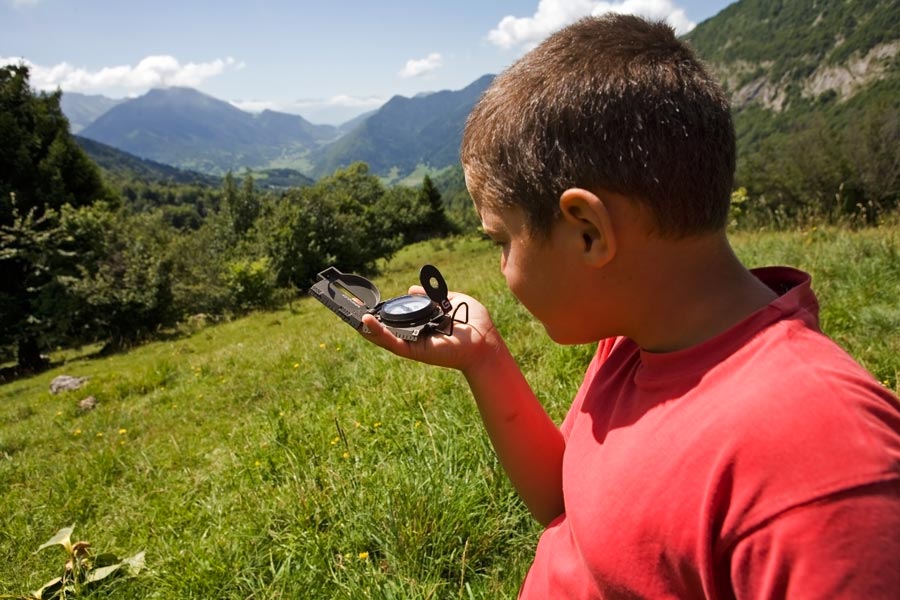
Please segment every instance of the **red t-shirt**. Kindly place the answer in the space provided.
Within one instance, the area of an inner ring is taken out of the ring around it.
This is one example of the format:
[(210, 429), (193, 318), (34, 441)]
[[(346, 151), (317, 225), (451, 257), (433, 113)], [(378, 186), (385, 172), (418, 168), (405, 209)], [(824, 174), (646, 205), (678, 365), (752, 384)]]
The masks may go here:
[(900, 599), (900, 409), (897, 399), (817, 328), (817, 303), (805, 274), (785, 267), (755, 270), (755, 274), (781, 296), (720, 336), (689, 349), (665, 354), (646, 353), (625, 337), (602, 341), (562, 427), (567, 444), (563, 461), (563, 489), (566, 511), (544, 530), (520, 595), (522, 599), (593, 598), (829, 598)]

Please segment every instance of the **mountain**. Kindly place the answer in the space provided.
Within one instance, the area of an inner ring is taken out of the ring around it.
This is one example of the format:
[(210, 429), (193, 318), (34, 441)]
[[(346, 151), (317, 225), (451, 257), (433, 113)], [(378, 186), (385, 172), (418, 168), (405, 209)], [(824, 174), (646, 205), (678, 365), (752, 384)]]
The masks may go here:
[(301, 158), (319, 144), (340, 135), (336, 127), (325, 125), (314, 125), (299, 116), (268, 111), (255, 115), (241, 110), (228, 103), (189, 88), (152, 89), (143, 96), (118, 104), (81, 131), (82, 136), (120, 149), (140, 157), (188, 169), (217, 174), (230, 170), (237, 171), (247, 167), (265, 167), (277, 160)]
[(363, 122), (377, 112), (377, 109), (375, 109), (361, 114), (339, 125), (338, 128), (342, 135), (351, 131), (357, 127)]
[(115, 99), (100, 95), (89, 95), (73, 92), (64, 92), (61, 98), (60, 107), (69, 121), (71, 133), (78, 133), (110, 109), (124, 101), (120, 99)]
[(339, 134), (337, 127), (329, 125), (315, 125), (307, 121), (300, 116), (268, 110), (264, 110), (254, 117), (257, 126), (266, 140), (276, 144), (287, 144), (299, 140), (305, 144), (314, 145), (319, 141), (334, 139)]
[(465, 120), (472, 107), (493, 79), (494, 75), (485, 75), (461, 90), (436, 92), (411, 98), (396, 96), (364, 120), (352, 131), (327, 146), (313, 157), (317, 174), (323, 175), (356, 161), (366, 161), (373, 172), (381, 175), (398, 174), (407, 175), (422, 164), (438, 169), (455, 164), (459, 161), (458, 151)]

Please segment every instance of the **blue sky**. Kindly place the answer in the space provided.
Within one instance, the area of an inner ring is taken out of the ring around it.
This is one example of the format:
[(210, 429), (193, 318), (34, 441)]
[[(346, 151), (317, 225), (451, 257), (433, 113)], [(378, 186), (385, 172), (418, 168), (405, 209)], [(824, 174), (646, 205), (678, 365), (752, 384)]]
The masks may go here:
[(719, 12), (734, 0), (460, 0), (439, 2), (428, 0), (319, 0), (258, 0), (251, 2), (192, 0), (144, 2), (87, 0), (0, 0), (0, 63), (24, 61), (31, 66), (33, 87), (120, 97), (140, 95), (154, 86), (187, 85), (251, 111), (266, 108), (299, 114), (316, 123), (338, 123), (379, 106), (395, 94), (410, 96), (423, 92), (463, 88), (483, 74), (499, 72), (553, 30), (584, 15), (612, 10), (666, 19), (681, 33)]

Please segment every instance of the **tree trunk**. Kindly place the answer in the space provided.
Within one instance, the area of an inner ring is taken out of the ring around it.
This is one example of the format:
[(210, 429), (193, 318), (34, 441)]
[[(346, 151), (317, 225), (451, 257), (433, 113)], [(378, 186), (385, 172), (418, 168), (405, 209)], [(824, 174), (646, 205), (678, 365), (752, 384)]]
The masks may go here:
[(18, 367), (22, 372), (34, 372), (39, 371), (49, 366), (49, 360), (45, 357), (41, 355), (39, 346), (36, 338), (25, 338), (18, 341), (17, 357)]

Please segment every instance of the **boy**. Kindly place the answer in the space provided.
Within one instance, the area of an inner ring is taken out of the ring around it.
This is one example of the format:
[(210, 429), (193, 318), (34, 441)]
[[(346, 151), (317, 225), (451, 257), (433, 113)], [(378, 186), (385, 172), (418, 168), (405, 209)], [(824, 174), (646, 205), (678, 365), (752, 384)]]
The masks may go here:
[(520, 598), (896, 598), (900, 592), (900, 413), (896, 399), (818, 330), (816, 301), (807, 275), (785, 267), (746, 271), (733, 253), (724, 234), (736, 157), (728, 99), (670, 27), (626, 15), (586, 19), (558, 32), (499, 76), (469, 116), (461, 149), (466, 180), (487, 234), (502, 246), (501, 268), (512, 292), (560, 344), (598, 342), (597, 352), (561, 428), (557, 428), (539, 404), (481, 304), (459, 293), (450, 297), (469, 304), (469, 324), (456, 326), (453, 337), (436, 336), (410, 343), (396, 339), (368, 315), (369, 339), (398, 355), (463, 371), (501, 463), (532, 514), (545, 526)]

